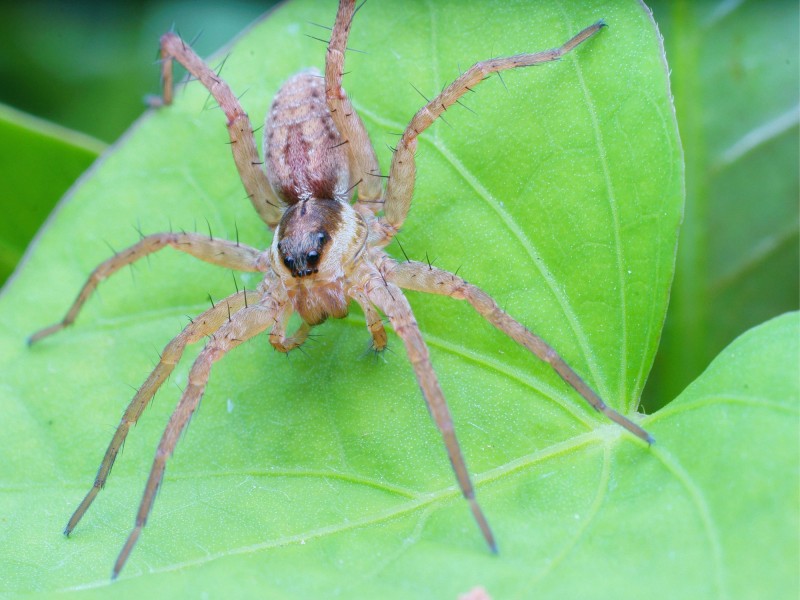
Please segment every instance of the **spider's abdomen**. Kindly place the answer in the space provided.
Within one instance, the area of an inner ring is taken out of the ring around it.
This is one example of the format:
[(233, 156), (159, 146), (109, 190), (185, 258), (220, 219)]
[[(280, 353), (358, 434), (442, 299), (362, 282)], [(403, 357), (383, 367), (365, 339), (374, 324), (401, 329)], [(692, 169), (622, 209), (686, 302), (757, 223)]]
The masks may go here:
[(267, 175), (274, 192), (287, 204), (292, 205), (301, 200), (316, 199), (344, 199), (349, 187), (349, 176), (346, 149), (331, 117), (326, 103), (324, 79), (315, 71), (307, 71), (295, 75), (284, 84), (275, 97), (266, 122), (264, 138), (264, 149)]

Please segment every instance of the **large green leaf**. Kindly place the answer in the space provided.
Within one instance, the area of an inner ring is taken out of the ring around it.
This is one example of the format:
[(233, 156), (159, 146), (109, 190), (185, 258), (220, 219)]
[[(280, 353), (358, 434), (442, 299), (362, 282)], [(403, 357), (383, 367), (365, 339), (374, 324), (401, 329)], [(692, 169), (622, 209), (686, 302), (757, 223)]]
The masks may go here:
[[(275, 356), (262, 336), (217, 364), (203, 404), (172, 460), (151, 519), (113, 593), (138, 597), (144, 594), (285, 597), (451, 598), (481, 584), (495, 597), (772, 597), (796, 589), (796, 521), (797, 323), (783, 318), (744, 338), (676, 403), (644, 421), (659, 441), (652, 449), (597, 416), (548, 369), (487, 325), (465, 305), (411, 293), (483, 504), (500, 544), (500, 556), (489, 554), (459, 494), (440, 442), (396, 338), (384, 364), (372, 359), (361, 314), (323, 325), (306, 355)], [(610, 26), (561, 62), (492, 78), (464, 100), (476, 114), (457, 107), (421, 138), (418, 194), (401, 241), (411, 257), (429, 257), (487, 289), (513, 314), (547, 338), (613, 406), (632, 414), (651, 365), (665, 313), (681, 210), (682, 167), (663, 54), (649, 14), (636, 3), (553, 5), (369, 2), (356, 17), (351, 47), (346, 82), (386, 168), (395, 136), (422, 101), (409, 83), (431, 96), (475, 59), (554, 46), (602, 16)], [(265, 247), (270, 238), (246, 201), (233, 167), (219, 110), (202, 110), (208, 93), (193, 82), (173, 107), (149, 115), (113, 149), (53, 218), (26, 266), (0, 299), (2, 409), (7, 427), (0, 448), (4, 590), (108, 594), (110, 567), (130, 527), (157, 439), (185, 383), (189, 355), (130, 436), (107, 487), (68, 541), (59, 532), (87, 488), (121, 410), (163, 346), (206, 301), (233, 292), (230, 274), (167, 252), (104, 284), (73, 328), (30, 349), (23, 342), (32, 331), (58, 319), (90, 270), (110, 252), (138, 240), (137, 230), (212, 228), (215, 233)], [(252, 116), (263, 115), (281, 81), (304, 66), (322, 66), (324, 46), (303, 34), (322, 35), (310, 22), (331, 23), (335, 7), (309, 1), (283, 6), (234, 46), (223, 73)], [(251, 289), (257, 279), (240, 276)]]
[(0, 105), (0, 155), (3, 159), (0, 163), (0, 179), (3, 183), (4, 192), (0, 197), (0, 213), (3, 217), (0, 221), (0, 287), (5, 282), (21, 258), (25, 249), (58, 200), (75, 180), (91, 163), (104, 148), (104, 144), (78, 133), (19, 112), (7, 106)]
[(670, 63), (677, 115), (686, 156), (687, 209), (678, 252), (676, 279), (662, 345), (643, 401), (651, 411), (668, 402), (706, 367), (709, 361), (737, 335), (756, 324), (781, 313), (798, 308), (800, 257), (799, 217), (798, 212), (800, 144), (800, 42), (798, 2), (790, 0), (776, 0), (769, 2), (705, 2), (655, 0), (653, 7), (664, 37)]

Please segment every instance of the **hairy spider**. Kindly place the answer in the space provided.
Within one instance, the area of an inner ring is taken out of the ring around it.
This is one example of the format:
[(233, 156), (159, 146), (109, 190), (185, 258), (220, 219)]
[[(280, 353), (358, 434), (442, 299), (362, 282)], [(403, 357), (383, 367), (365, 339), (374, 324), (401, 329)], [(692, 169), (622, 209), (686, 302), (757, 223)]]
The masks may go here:
[[(417, 138), (450, 106), (491, 73), (554, 61), (595, 34), (605, 25), (602, 21), (587, 27), (557, 49), (477, 62), (415, 114), (396, 145), (385, 190), (375, 153), (363, 124), (342, 87), (346, 43), (356, 9), (354, 0), (341, 0), (327, 51), (324, 77), (313, 71), (302, 72), (289, 79), (277, 93), (267, 118), (263, 141), (265, 170), (257, 150), (252, 125), (230, 88), (176, 34), (168, 33), (161, 38), (163, 104), (172, 102), (172, 59), (177, 60), (208, 89), (225, 113), (235, 165), (257, 213), (275, 233), (270, 247), (264, 250), (192, 233), (163, 233), (151, 235), (97, 266), (61, 322), (33, 334), (33, 343), (70, 325), (101, 280), (147, 255), (169, 246), (224, 268), (263, 273), (263, 279), (255, 291), (239, 291), (200, 315), (166, 346), (157, 365), (130, 402), (106, 452), (93, 485), (68, 522), (64, 534), (72, 532), (105, 483), (118, 452), (133, 424), (179, 361), (186, 346), (208, 336), (209, 340), (192, 366), (186, 388), (163, 433), (132, 530), (113, 568), (113, 578), (119, 574), (145, 525), (169, 458), (204, 392), (212, 364), (241, 343), (268, 329), (270, 345), (285, 353), (303, 344), (312, 328), (329, 318), (344, 318), (352, 299), (362, 308), (375, 349), (383, 351), (388, 341), (380, 313), (384, 314), (403, 343), (431, 415), (440, 432), (459, 485), (491, 550), (496, 551), (496, 542), (477, 500), (453, 427), (451, 416), (434, 372), (426, 345), (402, 289), (445, 295), (470, 303), (486, 320), (547, 363), (592, 406), (649, 444), (653, 440), (642, 428), (609, 407), (584, 382), (549, 345), (503, 311), (487, 293), (454, 274), (425, 263), (393, 260), (383, 249), (403, 226), (414, 191)], [(286, 333), (291, 314), (298, 313), (302, 323), (293, 334)]]

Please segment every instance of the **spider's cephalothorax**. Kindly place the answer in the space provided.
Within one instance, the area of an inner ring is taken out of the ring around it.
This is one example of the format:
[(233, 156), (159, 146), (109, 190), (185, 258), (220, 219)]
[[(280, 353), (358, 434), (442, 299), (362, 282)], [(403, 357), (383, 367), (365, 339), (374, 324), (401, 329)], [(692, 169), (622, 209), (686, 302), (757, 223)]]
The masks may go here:
[[(191, 233), (153, 234), (96, 267), (63, 320), (31, 336), (33, 343), (71, 324), (99, 281), (146, 255), (168, 246), (226, 268), (263, 273), (263, 279), (257, 290), (236, 292), (195, 319), (165, 347), (157, 365), (128, 406), (106, 452), (94, 484), (68, 522), (65, 533), (70, 533), (103, 487), (118, 452), (133, 424), (174, 368), (188, 344), (210, 338), (189, 371), (188, 383), (161, 439), (134, 525), (114, 567), (113, 577), (121, 571), (147, 519), (170, 455), (204, 392), (212, 364), (237, 345), (269, 329), (269, 342), (285, 353), (305, 342), (311, 328), (329, 317), (345, 317), (352, 299), (362, 308), (375, 349), (382, 350), (387, 342), (381, 312), (404, 344), (427, 405), (440, 432), (461, 489), (491, 550), (496, 550), (494, 538), (475, 495), (455, 433), (450, 413), (434, 372), (426, 345), (402, 289), (446, 295), (470, 303), (484, 318), (547, 363), (592, 406), (648, 443), (653, 439), (638, 425), (607, 406), (549, 345), (503, 311), (488, 294), (451, 273), (422, 262), (393, 260), (383, 249), (404, 223), (414, 190), (416, 138), (464, 94), (494, 72), (555, 61), (603, 28), (602, 21), (588, 27), (556, 49), (489, 60), (475, 64), (415, 114), (396, 145), (385, 190), (368, 133), (341, 86), (347, 38), (355, 11), (354, 0), (341, 0), (328, 47), (324, 78), (313, 71), (303, 72), (287, 81), (276, 96), (266, 124), (264, 170), (254, 141), (252, 125), (230, 88), (174, 33), (161, 37), (165, 105), (172, 101), (172, 59), (177, 60), (210, 91), (226, 115), (234, 161), (255, 210), (275, 232), (272, 246), (264, 252), (242, 244)], [(285, 328), (294, 312), (302, 318), (299, 329), (289, 336)], [(352, 205), (350, 196), (355, 189), (358, 198)]]
[(291, 273), (292, 277), (306, 277), (318, 273), (322, 254), (341, 224), (341, 215), (345, 205), (333, 200), (306, 200), (288, 209), (281, 220), (274, 242), (277, 252), (277, 258)]
[(310, 198), (301, 200), (286, 209), (277, 227), (271, 250), (271, 262), (274, 271), (282, 281), (294, 309), (308, 325), (318, 325), (328, 317), (342, 318), (348, 314), (349, 299), (346, 289), (349, 277), (363, 256), (366, 248), (367, 232), (364, 218), (347, 203), (340, 200)]

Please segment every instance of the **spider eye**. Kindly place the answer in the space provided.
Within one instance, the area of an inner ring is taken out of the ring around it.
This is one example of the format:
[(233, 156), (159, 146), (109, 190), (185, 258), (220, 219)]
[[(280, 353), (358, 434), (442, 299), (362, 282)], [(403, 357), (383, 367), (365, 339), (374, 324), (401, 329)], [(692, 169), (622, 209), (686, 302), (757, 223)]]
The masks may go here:
[(293, 257), (289, 256), (285, 256), (283, 259), (284, 266), (285, 265), (289, 270), (293, 270), (295, 261)]
[(306, 262), (309, 266), (314, 267), (318, 264), (319, 260), (319, 253), (313, 250), (308, 252), (306, 256)]

